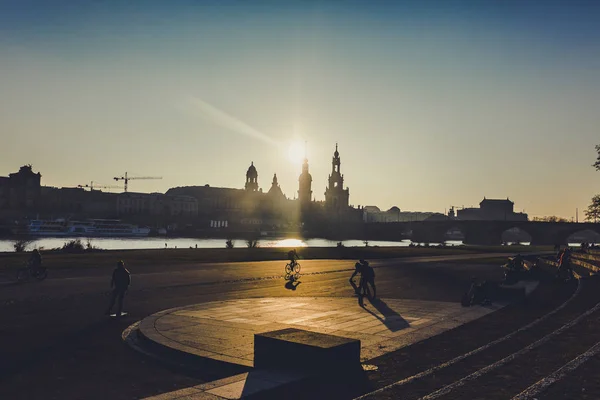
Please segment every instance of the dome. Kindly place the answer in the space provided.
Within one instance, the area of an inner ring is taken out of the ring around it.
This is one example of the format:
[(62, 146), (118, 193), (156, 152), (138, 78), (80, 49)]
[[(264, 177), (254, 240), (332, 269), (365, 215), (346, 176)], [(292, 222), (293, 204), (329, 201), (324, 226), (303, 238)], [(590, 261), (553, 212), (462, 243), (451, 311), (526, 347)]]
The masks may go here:
[(250, 167), (248, 168), (246, 176), (249, 177), (257, 177), (257, 171), (255, 167), (252, 162)]
[(389, 212), (400, 212), (400, 209), (396, 206), (391, 207), (388, 211)]

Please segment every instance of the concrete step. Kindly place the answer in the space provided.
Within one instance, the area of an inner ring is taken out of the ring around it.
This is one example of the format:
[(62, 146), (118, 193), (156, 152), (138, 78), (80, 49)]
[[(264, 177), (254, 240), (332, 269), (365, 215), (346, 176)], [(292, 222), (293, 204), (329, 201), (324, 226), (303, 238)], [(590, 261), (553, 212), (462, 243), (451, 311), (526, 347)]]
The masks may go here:
[(254, 334), (254, 368), (272, 369), (296, 371), (343, 371), (360, 370), (360, 360), (361, 344), (359, 340), (293, 328), (288, 328), (280, 330)]

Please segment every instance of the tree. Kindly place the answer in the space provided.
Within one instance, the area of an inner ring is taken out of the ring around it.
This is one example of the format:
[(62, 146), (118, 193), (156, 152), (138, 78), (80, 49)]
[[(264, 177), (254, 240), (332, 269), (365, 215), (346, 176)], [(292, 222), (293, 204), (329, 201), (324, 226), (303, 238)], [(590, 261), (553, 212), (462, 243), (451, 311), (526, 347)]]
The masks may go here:
[(535, 217), (531, 220), (538, 222), (570, 222), (566, 219), (561, 217), (555, 216), (546, 216), (542, 217)]
[(25, 252), (27, 247), (33, 242), (33, 240), (27, 239), (18, 239), (13, 242), (13, 247), (16, 253), (17, 252)]
[(596, 161), (593, 165), (593, 168), (594, 166), (596, 170), (600, 171), (600, 145), (596, 145), (595, 148), (598, 153), (598, 156)]
[(596, 195), (592, 198), (592, 202), (585, 211), (586, 220), (596, 222), (599, 218), (600, 220), (600, 195)]

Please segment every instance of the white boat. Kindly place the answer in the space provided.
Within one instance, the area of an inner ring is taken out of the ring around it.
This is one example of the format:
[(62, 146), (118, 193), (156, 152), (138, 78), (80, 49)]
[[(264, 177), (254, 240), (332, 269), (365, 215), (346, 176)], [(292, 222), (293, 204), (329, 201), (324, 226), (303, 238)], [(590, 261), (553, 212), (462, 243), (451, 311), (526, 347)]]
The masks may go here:
[(60, 219), (58, 220), (32, 220), (28, 226), (27, 233), (36, 236), (71, 236), (94, 237), (147, 237), (151, 229), (121, 222), (120, 220), (96, 219), (84, 221), (67, 221)]
[(106, 237), (143, 237), (148, 236), (150, 232), (150, 228), (124, 223), (119, 220), (99, 219), (89, 220), (93, 224), (88, 227), (87, 235)]
[(26, 233), (31, 235), (38, 236), (66, 236), (68, 231), (67, 224), (66, 220), (62, 219), (58, 219), (56, 220), (32, 220), (27, 227)]

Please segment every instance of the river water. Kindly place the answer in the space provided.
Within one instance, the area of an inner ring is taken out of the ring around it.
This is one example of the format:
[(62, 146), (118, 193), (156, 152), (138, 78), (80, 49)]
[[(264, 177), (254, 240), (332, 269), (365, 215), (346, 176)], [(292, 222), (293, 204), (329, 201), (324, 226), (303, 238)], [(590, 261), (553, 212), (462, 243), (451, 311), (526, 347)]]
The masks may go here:
[[(225, 239), (176, 238), (152, 237), (148, 238), (89, 238), (91, 245), (100, 249), (111, 250), (140, 249), (177, 248), (225, 248)], [(294, 248), (307, 247), (336, 247), (338, 242), (333, 240), (319, 239), (263, 238), (259, 240), (258, 246), (267, 248), (280, 247), (290, 247)], [(26, 251), (36, 248), (49, 250), (62, 247), (67, 242), (78, 238), (61, 237), (57, 238), (46, 237), (35, 240), (28, 245)], [(401, 241), (369, 241), (368, 246), (391, 247), (405, 247), (410, 245), (411, 240)], [(0, 252), (14, 252), (14, 240), (0, 240)], [(362, 240), (347, 240), (342, 242), (345, 247), (366, 246)], [(242, 239), (233, 241), (236, 248), (246, 248), (246, 242)], [(448, 241), (445, 245), (461, 245), (463, 241)], [(79, 238), (85, 246), (88, 240), (87, 238)]]

